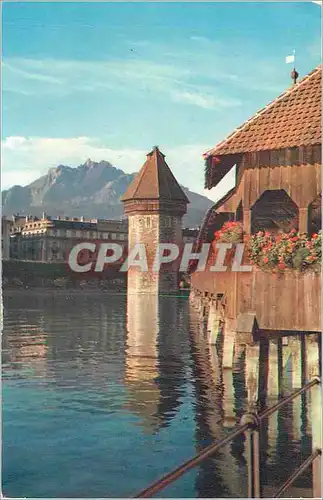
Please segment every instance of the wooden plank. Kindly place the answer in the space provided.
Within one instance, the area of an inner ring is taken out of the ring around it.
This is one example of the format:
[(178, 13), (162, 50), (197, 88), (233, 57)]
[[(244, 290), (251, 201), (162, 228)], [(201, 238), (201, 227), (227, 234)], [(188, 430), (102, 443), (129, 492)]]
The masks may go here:
[(274, 189), (281, 189), (280, 180), (280, 170), (285, 167), (280, 167), (276, 166), (269, 169), (270, 174), (269, 183), (269, 184), (268, 188), (273, 190)]
[(259, 192), (256, 194), (258, 195), (257, 198), (259, 198), (262, 193), (266, 190), (269, 189), (270, 181), (270, 168), (267, 168), (263, 167), (259, 169)]

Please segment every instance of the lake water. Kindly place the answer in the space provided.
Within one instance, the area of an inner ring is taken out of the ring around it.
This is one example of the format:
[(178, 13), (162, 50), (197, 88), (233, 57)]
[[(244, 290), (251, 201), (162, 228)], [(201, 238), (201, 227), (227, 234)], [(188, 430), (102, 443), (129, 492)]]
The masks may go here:
[[(2, 362), (3, 429), (2, 486), (4, 495), (11, 497), (73, 498), (131, 497), (143, 488), (211, 443), (225, 436), (239, 420), (248, 404), (248, 398), (243, 363), (232, 370), (223, 370), (219, 363), (220, 349), (206, 344), (199, 317), (186, 296), (158, 298), (118, 295), (77, 293), (65, 296), (62, 292), (6, 292), (4, 296), (4, 322)], [(280, 486), (297, 465), (311, 453), (310, 398), (303, 396), (269, 419), (262, 432), (263, 482), (268, 487)], [(166, 489), (159, 497), (246, 497), (247, 483), (244, 438), (240, 437), (216, 455)], [(284, 392), (289, 393), (291, 382), (300, 375), (293, 373), (287, 344), (283, 340), (284, 364)], [(304, 488), (312, 486), (309, 472), (297, 483)], [(267, 404), (274, 403), (278, 395), (273, 391), (267, 394)], [(319, 348), (314, 341), (314, 364), (318, 362)]]

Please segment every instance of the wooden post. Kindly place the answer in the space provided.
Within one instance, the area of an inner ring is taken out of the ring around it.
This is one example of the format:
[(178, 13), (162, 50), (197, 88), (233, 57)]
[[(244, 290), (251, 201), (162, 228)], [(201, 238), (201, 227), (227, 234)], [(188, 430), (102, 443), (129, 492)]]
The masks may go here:
[(301, 341), (299, 337), (296, 336), (291, 338), (290, 343), (291, 352), (292, 368), (292, 389), (298, 389), (302, 387), (302, 360), (301, 345)]
[(244, 210), (243, 213), (243, 229), (246, 234), (250, 234), (251, 232), (251, 210)]
[(234, 345), (236, 334), (236, 324), (235, 320), (231, 319), (226, 319), (224, 326), (224, 333), (223, 356), (223, 368), (231, 368), (232, 370), (233, 364), (233, 355)]
[(319, 347), (317, 339), (315, 335), (311, 334), (304, 335), (305, 349), (305, 378), (306, 382), (310, 381), (319, 371)]
[(248, 396), (248, 406), (252, 408), (258, 403), (259, 393), (259, 366), (260, 348), (259, 344), (255, 343), (246, 347), (245, 370), (246, 384)]
[(305, 208), (299, 208), (299, 232), (302, 233), (308, 233), (308, 209), (307, 207)]
[(282, 343), (282, 339), (281, 336), (278, 340), (278, 353), (277, 351), (278, 357), (277, 361), (278, 365), (278, 390), (279, 396), (283, 396), (283, 356)]
[(216, 345), (220, 336), (222, 333), (223, 327), (223, 323), (220, 315), (216, 308), (215, 303), (210, 306), (207, 329), (208, 335), (208, 343), (212, 345)]
[(267, 397), (273, 397), (277, 398), (280, 393), (280, 386), (279, 354), (278, 339), (272, 339), (269, 341), (268, 358), (268, 368), (269, 374), (268, 372), (267, 393)]

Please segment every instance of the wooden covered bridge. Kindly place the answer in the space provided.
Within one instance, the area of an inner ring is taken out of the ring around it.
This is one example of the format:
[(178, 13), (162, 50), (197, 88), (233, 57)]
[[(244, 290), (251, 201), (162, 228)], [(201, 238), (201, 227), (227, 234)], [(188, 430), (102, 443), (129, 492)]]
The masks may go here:
[[(322, 68), (318, 67), (250, 119), (214, 148), (205, 153), (206, 168), (205, 179), (206, 188), (210, 189), (217, 185), (232, 168), (236, 167), (236, 180), (234, 188), (212, 207), (207, 214), (200, 232), (198, 243), (211, 242), (214, 237), (214, 232), (220, 229), (226, 221), (241, 222), (245, 239), (261, 231), (271, 235), (288, 234), (293, 227), (298, 234), (316, 237), (321, 229), (321, 84)], [(306, 269), (287, 269), (283, 271), (254, 265), (251, 272), (233, 272), (230, 268), (225, 272), (193, 272), (191, 277), (192, 299), (203, 310), (212, 311), (211, 337), (215, 340), (220, 324), (228, 332), (264, 332), (269, 331), (282, 332), (321, 332), (321, 274), (317, 267), (305, 265)]]

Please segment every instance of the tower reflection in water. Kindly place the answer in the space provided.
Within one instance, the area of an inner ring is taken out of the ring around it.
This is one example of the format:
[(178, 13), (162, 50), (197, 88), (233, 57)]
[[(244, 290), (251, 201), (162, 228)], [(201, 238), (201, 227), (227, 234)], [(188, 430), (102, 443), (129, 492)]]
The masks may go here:
[(178, 328), (181, 321), (180, 308), (175, 297), (170, 298), (153, 294), (138, 294), (128, 293), (127, 300), (127, 326), (125, 372), (124, 383), (128, 393), (128, 397), (124, 408), (132, 412), (140, 418), (140, 423), (147, 433), (153, 433), (162, 427), (166, 427), (180, 408), (181, 402), (182, 388), (185, 384), (185, 342), (183, 338), (183, 328)]

